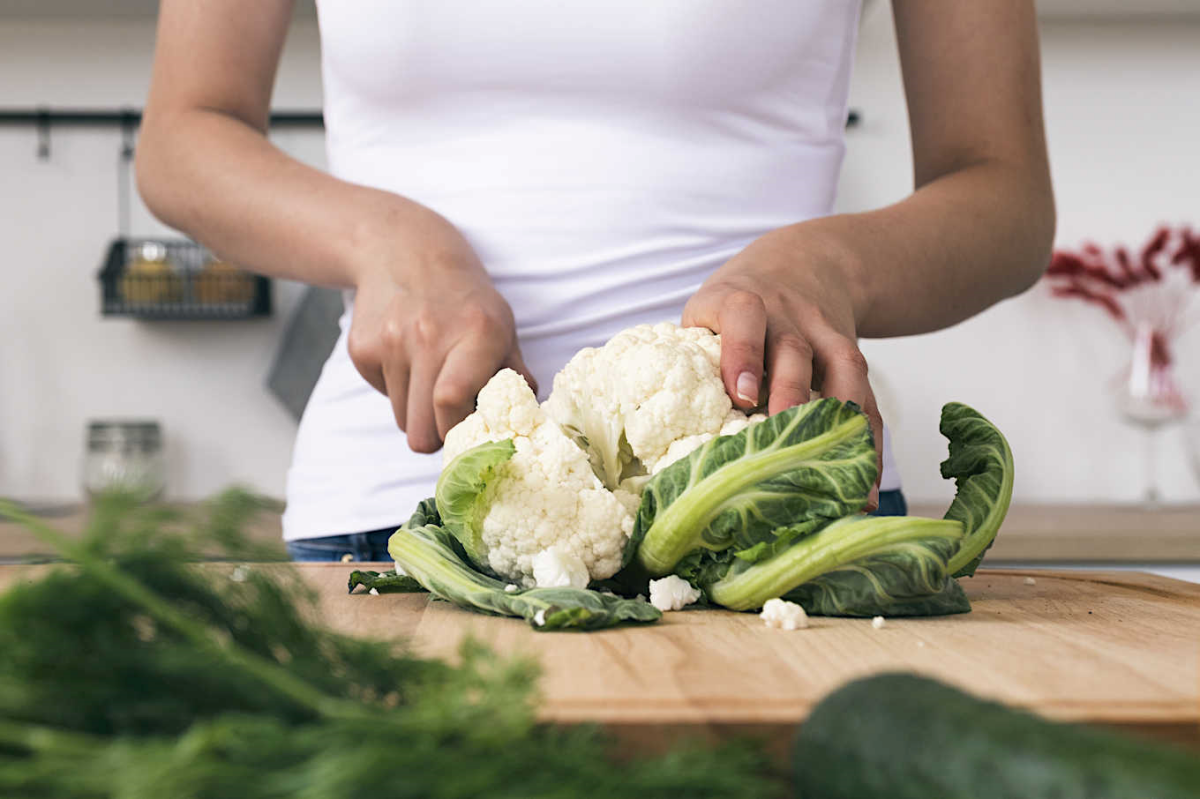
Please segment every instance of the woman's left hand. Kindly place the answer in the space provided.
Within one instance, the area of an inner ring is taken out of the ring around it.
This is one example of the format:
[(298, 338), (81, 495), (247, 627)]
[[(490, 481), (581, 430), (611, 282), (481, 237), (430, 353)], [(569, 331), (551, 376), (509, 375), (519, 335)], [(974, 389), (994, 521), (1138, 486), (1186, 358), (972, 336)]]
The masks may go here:
[(861, 302), (857, 296), (849, 250), (809, 229), (816, 226), (805, 223), (776, 230), (762, 236), (712, 274), (684, 308), (682, 324), (707, 328), (722, 335), (721, 370), (726, 389), (736, 406), (746, 411), (759, 405), (765, 388), (766, 408), (771, 415), (809, 400), (811, 387), (825, 395), (859, 404), (867, 415), (875, 437), (877, 451), (881, 448), (882, 422), (868, 378), (867, 362), (857, 344), (856, 322)]

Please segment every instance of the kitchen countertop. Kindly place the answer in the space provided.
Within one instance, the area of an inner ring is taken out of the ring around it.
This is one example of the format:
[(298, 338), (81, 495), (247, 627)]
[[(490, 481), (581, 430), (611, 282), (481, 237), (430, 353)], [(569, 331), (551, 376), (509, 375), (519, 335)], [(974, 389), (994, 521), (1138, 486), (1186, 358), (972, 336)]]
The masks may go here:
[[(1015, 504), (1011, 508), (999, 535), (987, 556), (989, 562), (1018, 562), (1035, 564), (1098, 563), (1112, 564), (1181, 563), (1200, 564), (1200, 505), (1168, 506), (1154, 510), (1129, 505)], [(0, 520), (0, 561), (12, 561), (47, 555), (46, 547), (16, 524)], [(81, 507), (60, 507), (46, 515), (47, 521), (66, 532), (78, 534), (84, 524), (85, 514)], [(276, 514), (262, 514), (248, 530), (252, 538), (264, 542), (281, 540), (280, 517)], [(940, 517), (946, 507), (915, 503), (909, 508), (912, 515)]]
[[(423, 594), (347, 594), (348, 565), (308, 563), (296, 567), (315, 593), (323, 616), (336, 629), (355, 636), (407, 640), (422, 655), (453, 658), (466, 635), (487, 643), (500, 653), (532, 656), (542, 665), (540, 716), (548, 722), (604, 724), (631, 750), (660, 747), (687, 736), (756, 735), (783, 754), (795, 728), (824, 695), (849, 679), (884, 671), (909, 670), (954, 684), (971, 692), (1059, 720), (1114, 727), (1200, 749), (1200, 586), (1145, 574), (1097, 572), (1028, 572), (984, 569), (962, 583), (973, 605), (972, 613), (934, 618), (889, 620), (876, 630), (869, 619), (812, 618), (808, 630), (769, 630), (755, 614), (708, 609), (669, 613), (657, 624), (585, 633), (537, 633), (523, 621), (472, 614)], [(0, 566), (0, 588), (42, 574), (49, 566)], [(234, 568), (229, 564), (209, 564), (219, 574)]]

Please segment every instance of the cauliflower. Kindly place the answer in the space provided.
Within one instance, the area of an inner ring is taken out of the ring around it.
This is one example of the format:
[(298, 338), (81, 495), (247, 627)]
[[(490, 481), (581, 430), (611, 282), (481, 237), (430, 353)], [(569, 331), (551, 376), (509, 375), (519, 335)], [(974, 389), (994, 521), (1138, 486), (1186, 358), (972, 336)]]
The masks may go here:
[(661, 579), (651, 580), (649, 584), (650, 602), (653, 606), (664, 612), (681, 610), (682, 608), (699, 600), (702, 592), (677, 575), (669, 575)]
[[(478, 565), (522, 587), (554, 585), (586, 586), (589, 582), (610, 577), (620, 569), (624, 548), (631, 534), (644, 486), (651, 476), (716, 436), (737, 432), (763, 415), (750, 416), (733, 407), (720, 376), (720, 338), (708, 330), (663, 323), (633, 327), (620, 333), (602, 347), (580, 350), (555, 378), (550, 398), (541, 407), (523, 377), (509, 369), (501, 370), (480, 390), (475, 411), (447, 433), (444, 450), (444, 477), (439, 483), (438, 504), (444, 519)], [(486, 443), (512, 441), (514, 449), (494, 452), (470, 464), (460, 464), (463, 475), (451, 474), (456, 458)], [(443, 490), (455, 493), (462, 503), (443, 502)]]
[(553, 547), (559, 563), (569, 563), (570, 585), (581, 582), (580, 565), (590, 580), (604, 579), (616, 573), (621, 566), (622, 552), (632, 530), (638, 498), (607, 490), (592, 470), (587, 456), (540, 408), (532, 391), (520, 375), (506, 368), (495, 375), (478, 394), (477, 410), (449, 431), (445, 440), (444, 461), (448, 470), (458, 456), (486, 442), (512, 440), (516, 451), (496, 468), (496, 479), (490, 481), (479, 530), (471, 531), (477, 538), (476, 556), (489, 570), (525, 588), (536, 586), (534, 557)]
[(771, 598), (764, 603), (760, 615), (767, 627), (778, 629), (789, 630), (808, 628), (808, 616), (801, 605), (778, 598)]
[(751, 419), (732, 406), (720, 375), (720, 337), (704, 328), (684, 328), (671, 323), (635, 326), (619, 333), (600, 348), (586, 348), (577, 353), (554, 378), (552, 393), (543, 408), (588, 453), (593, 469), (608, 488), (635, 489), (643, 480), (712, 438), (744, 427)]

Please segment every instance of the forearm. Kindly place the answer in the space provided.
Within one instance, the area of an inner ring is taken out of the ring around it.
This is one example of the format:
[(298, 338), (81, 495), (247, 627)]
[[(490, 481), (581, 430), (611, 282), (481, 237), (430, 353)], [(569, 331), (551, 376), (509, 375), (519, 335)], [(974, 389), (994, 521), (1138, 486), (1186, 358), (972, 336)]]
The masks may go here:
[(332, 287), (354, 287), (365, 264), (385, 254), (373, 252), (379, 242), (410, 236), (415, 239), (436, 214), (394, 194), (345, 182), (295, 160), (272, 145), (262, 132), (224, 112), (190, 109), (148, 116), (139, 142), (137, 164), (139, 189), (150, 210), (164, 222), (191, 235), (231, 261), (258, 273)]
[(833, 259), (846, 271), (853, 300), (857, 334), (865, 338), (918, 334), (951, 326), (1032, 285), (1048, 264), (1054, 229), (1054, 205), (1048, 179), (1004, 163), (984, 162), (956, 170), (925, 184), (904, 201), (874, 211), (825, 217), (796, 226), (804, 229), (803, 242), (829, 242), (830, 251), (819, 256)]

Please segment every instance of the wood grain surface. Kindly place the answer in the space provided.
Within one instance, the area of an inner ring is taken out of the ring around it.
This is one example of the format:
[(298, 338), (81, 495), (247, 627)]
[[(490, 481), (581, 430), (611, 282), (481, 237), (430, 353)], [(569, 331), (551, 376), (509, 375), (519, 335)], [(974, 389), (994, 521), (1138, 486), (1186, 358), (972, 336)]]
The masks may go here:
[[(347, 594), (348, 564), (300, 564), (298, 568), (317, 593), (323, 615), (332, 626), (353, 635), (408, 640), (422, 654), (451, 657), (468, 634), (491, 644), (498, 652), (532, 657), (542, 665), (542, 718), (557, 722), (600, 722), (630, 741), (667, 742), (683, 734), (718, 735), (750, 731), (785, 740), (824, 695), (853, 677), (889, 670), (915, 671), (1054, 719), (1115, 726), (1200, 747), (1200, 585), (1138, 573), (985, 571), (963, 581), (975, 609), (970, 614), (932, 619), (894, 619), (875, 630), (869, 620), (813, 618), (809, 629), (787, 632), (766, 628), (756, 615), (699, 609), (668, 614), (657, 624), (592, 633), (538, 633), (521, 621), (472, 614), (423, 594)], [(47, 566), (0, 566), (0, 586), (33, 577)]]
[(714, 610), (671, 612), (655, 625), (591, 633), (537, 633), (522, 621), (481, 616), (420, 595), (346, 595), (344, 565), (305, 564), (306, 578), (318, 589), (327, 619), (339, 628), (356, 635), (406, 637), (423, 653), (450, 657), (466, 634), (488, 642), (501, 652), (533, 656), (543, 665), (544, 718), (561, 722), (596, 721), (620, 727), (715, 727), (791, 730), (825, 694), (851, 678), (888, 670), (914, 671), (938, 678), (973, 692), (1061, 720), (1120, 726), (1200, 746), (1200, 585), (1140, 573), (983, 571), (963, 583), (975, 609), (970, 614), (932, 619), (893, 619), (876, 631), (868, 620), (813, 618), (809, 629), (791, 632), (768, 629), (756, 615)]

